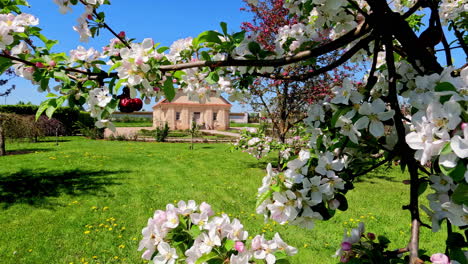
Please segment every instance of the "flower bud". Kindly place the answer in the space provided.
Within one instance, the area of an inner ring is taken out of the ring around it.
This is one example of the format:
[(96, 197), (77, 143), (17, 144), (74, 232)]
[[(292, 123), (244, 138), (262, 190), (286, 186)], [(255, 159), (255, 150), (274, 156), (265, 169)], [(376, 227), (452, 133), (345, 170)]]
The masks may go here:
[(45, 66), (42, 62), (38, 62), (34, 65), (38, 68), (45, 68)]
[(54, 67), (56, 66), (56, 62), (52, 60), (52, 61), (49, 62), (49, 66)]
[(237, 251), (242, 253), (243, 251), (244, 253), (245, 247), (244, 243), (240, 241), (236, 241), (235, 244), (235, 248)]
[(371, 240), (375, 240), (376, 238), (375, 234), (370, 232), (368, 233), (367, 234), (367, 238)]
[(347, 251), (351, 250), (352, 246), (352, 244), (348, 242), (344, 242), (342, 243), (341, 244), (341, 249), (345, 251)]
[(125, 38), (126, 37), (126, 33), (124, 31), (120, 31), (122, 32), (119, 32), (118, 36), (121, 38)]

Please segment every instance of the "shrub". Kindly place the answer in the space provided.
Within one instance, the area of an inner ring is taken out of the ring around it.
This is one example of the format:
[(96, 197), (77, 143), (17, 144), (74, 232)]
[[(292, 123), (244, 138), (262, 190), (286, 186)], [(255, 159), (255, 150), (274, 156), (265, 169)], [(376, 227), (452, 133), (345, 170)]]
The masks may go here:
[(156, 141), (159, 142), (164, 142), (167, 137), (169, 133), (169, 128), (167, 123), (165, 123), (164, 127), (156, 127), (154, 136)]
[[(67, 107), (60, 107), (54, 112), (53, 118), (61, 122), (65, 130), (64, 135), (73, 135), (77, 133), (82, 133), (75, 125), (76, 121), (81, 123), (80, 127), (86, 127), (90, 129), (94, 128), (94, 119), (90, 115), (90, 114), (79, 110), (75, 108)], [(39, 106), (33, 105), (0, 105), (0, 113), (8, 113), (20, 115), (26, 115), (35, 116)]]
[(77, 131), (84, 136), (91, 139), (103, 139), (104, 137), (104, 128), (98, 128), (94, 126), (92, 127), (90, 127), (86, 125), (79, 121), (75, 123), (74, 127), (76, 131)]

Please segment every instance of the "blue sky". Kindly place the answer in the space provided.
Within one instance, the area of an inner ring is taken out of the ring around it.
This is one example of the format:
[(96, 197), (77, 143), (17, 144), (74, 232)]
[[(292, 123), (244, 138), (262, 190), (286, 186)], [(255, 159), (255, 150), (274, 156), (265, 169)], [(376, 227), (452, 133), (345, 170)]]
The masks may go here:
[[(139, 41), (149, 37), (165, 46), (169, 46), (175, 40), (191, 36), (193, 37), (206, 30), (220, 30), (219, 23), (223, 21), (228, 23), (228, 30), (234, 32), (240, 30), (241, 23), (252, 19), (250, 14), (239, 9), (244, 6), (243, 0), (230, 0), (226, 1), (212, 0), (195, 1), (191, 0), (176, 0), (172, 1), (162, 0), (113, 0), (111, 5), (98, 9), (106, 12), (106, 21), (116, 32), (125, 31), (128, 37), (137, 39)], [(104, 29), (96, 39), (90, 40), (88, 44), (79, 42), (79, 36), (72, 28), (76, 23), (76, 19), (83, 11), (79, 8), (74, 8), (74, 12), (63, 15), (58, 12), (58, 7), (50, 0), (29, 0), (31, 8), (24, 8), (23, 12), (31, 13), (40, 19), (40, 26), (43, 30), (43, 34), (51, 39), (60, 40), (53, 50), (67, 53), (78, 46), (93, 47), (99, 50), (106, 45), (113, 36)], [(44, 100), (46, 93), (38, 93), (36, 88), (27, 81), (16, 78), (11, 83), (18, 86), (6, 100), (6, 104), (14, 104), (21, 100), (26, 102), (30, 101), (37, 104)], [(233, 111), (243, 111), (239, 105), (234, 105)], [(0, 104), (5, 104), (5, 98), (0, 98)], [(151, 105), (145, 105), (144, 109), (150, 109)]]
[[(220, 30), (219, 23), (223, 21), (228, 23), (229, 31), (239, 31), (242, 22), (251, 20), (251, 14), (239, 10), (244, 6), (243, 0), (175, 0), (171, 1), (163, 0), (112, 0), (112, 5), (101, 8), (106, 14), (106, 21), (116, 32), (125, 31), (128, 37), (137, 39), (138, 42), (149, 37), (165, 46), (169, 46), (175, 40), (189, 36), (193, 37), (206, 30)], [(94, 47), (98, 49), (106, 45), (113, 36), (105, 30), (95, 39), (91, 39), (89, 43), (80, 43), (78, 34), (71, 28), (76, 24), (76, 18), (82, 13), (82, 9), (75, 7), (73, 13), (63, 15), (58, 12), (58, 7), (50, 0), (30, 0), (31, 8), (23, 8), (24, 12), (33, 14), (40, 19), (40, 25), (43, 30), (43, 34), (52, 39), (58, 40), (59, 44), (55, 47), (55, 51), (68, 52), (80, 45), (87, 47)], [(18, 85), (16, 89), (8, 98), (0, 98), (0, 104), (14, 104), (19, 101), (30, 102), (38, 104), (45, 99), (46, 93), (38, 93), (36, 88), (29, 81), (25, 81), (20, 78), (16, 78), (10, 83)], [(459, 49), (454, 51), (454, 65), (459, 66), (465, 64), (463, 52)], [(247, 108), (243, 109), (238, 104), (234, 104), (233, 112), (250, 110)], [(440, 63), (445, 66), (445, 59), (443, 53), (438, 53)], [(145, 105), (144, 109), (150, 109), (151, 105)], [(454, 39), (452, 34), (449, 39)], [(436, 48), (442, 48), (441, 44)]]

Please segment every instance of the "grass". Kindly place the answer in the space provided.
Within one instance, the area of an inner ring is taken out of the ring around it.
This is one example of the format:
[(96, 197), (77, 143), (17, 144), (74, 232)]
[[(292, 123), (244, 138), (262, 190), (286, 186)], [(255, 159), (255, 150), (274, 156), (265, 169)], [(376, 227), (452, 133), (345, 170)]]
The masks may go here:
[[(400, 209), (408, 201), (408, 187), (400, 182), (406, 178), (396, 169), (378, 172), (363, 178), (348, 195), (350, 210), (338, 213), (328, 222), (318, 222), (314, 230), (306, 230), (290, 226), (279, 226), (271, 222), (263, 223), (263, 217), (254, 213), (256, 189), (260, 186), (266, 164), (240, 152), (231, 153), (227, 144), (196, 144), (193, 151), (188, 150), (189, 144), (181, 143), (94, 141), (81, 138), (65, 138), (57, 147), (53, 142), (7, 144), (7, 150), (14, 154), (0, 158), (0, 259), (2, 264), (31, 263), (144, 263), (140, 258), (141, 252), (137, 251), (142, 229), (155, 210), (164, 208), (167, 203), (190, 199), (209, 202), (216, 212), (224, 212), (233, 217), (239, 218), (251, 235), (264, 232), (268, 238), (278, 231), (286, 242), (299, 248), (299, 254), (292, 258), (292, 263), (338, 263), (331, 257), (342, 240), (343, 229), (355, 227), (359, 221), (365, 222), (368, 231), (387, 236), (392, 242), (392, 248), (405, 247), (409, 237), (409, 213)], [(434, 235), (428, 229), (422, 229), (421, 244), (432, 253), (444, 251), (444, 233), (438, 233)]]
[(114, 122), (114, 125), (117, 127), (152, 127), (152, 122)]
[(230, 127), (256, 127), (256, 128), (260, 127), (260, 124), (256, 123), (240, 123), (230, 122)]

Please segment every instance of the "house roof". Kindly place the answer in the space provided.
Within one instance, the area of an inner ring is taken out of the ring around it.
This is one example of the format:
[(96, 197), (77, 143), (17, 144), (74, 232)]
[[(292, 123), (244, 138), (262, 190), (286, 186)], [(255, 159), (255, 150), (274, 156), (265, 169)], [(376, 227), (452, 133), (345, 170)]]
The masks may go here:
[(166, 105), (164, 106), (175, 105), (196, 106), (220, 106), (231, 107), (232, 105), (225, 99), (221, 96), (210, 96), (206, 103), (201, 103), (196, 101), (192, 101), (187, 98), (189, 97), (180, 91), (179, 90), (172, 102), (166, 99), (164, 99), (159, 102), (154, 106), (153, 105), (153, 109), (159, 106)]

